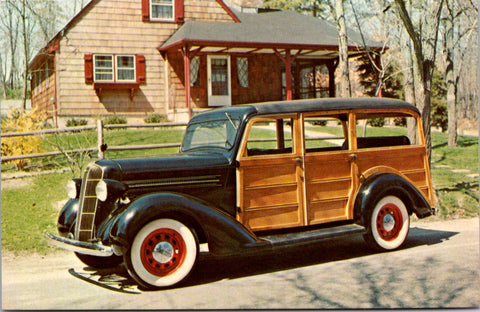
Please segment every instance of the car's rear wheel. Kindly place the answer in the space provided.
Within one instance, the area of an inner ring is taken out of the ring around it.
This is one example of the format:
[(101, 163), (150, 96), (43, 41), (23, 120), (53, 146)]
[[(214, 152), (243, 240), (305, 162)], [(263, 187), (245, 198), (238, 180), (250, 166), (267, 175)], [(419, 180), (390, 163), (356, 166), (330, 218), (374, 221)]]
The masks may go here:
[(75, 254), (80, 261), (81, 261), (88, 266), (93, 268), (100, 269), (112, 268), (117, 266), (123, 262), (123, 258), (120, 256), (113, 255), (108, 257), (101, 257), (88, 255), (75, 252)]
[(393, 250), (399, 248), (404, 243), (409, 231), (409, 215), (406, 207), (403, 201), (397, 197), (389, 195), (382, 198), (375, 204), (369, 215), (370, 224), (367, 227), (367, 232), (364, 236), (366, 242), (372, 247), (378, 250)]
[(194, 267), (198, 252), (198, 245), (194, 234), (191, 229), (184, 224), (176, 220), (170, 219), (157, 219), (147, 224), (138, 232), (133, 240), (131, 247), (125, 256), (125, 262), (130, 275), (141, 285), (148, 288), (158, 288), (171, 286), (180, 282), (186, 278)]

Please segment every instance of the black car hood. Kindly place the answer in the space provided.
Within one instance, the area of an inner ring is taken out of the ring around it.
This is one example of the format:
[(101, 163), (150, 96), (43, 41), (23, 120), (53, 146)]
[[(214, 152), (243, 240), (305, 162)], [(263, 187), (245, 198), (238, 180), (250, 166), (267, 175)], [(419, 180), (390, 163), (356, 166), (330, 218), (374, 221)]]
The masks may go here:
[(154, 178), (158, 178), (158, 173), (175, 172), (190, 172), (199, 170), (204, 171), (210, 168), (225, 167), (230, 165), (228, 158), (219, 153), (192, 154), (188, 153), (184, 154), (179, 154), (163, 156), (152, 158), (113, 159), (100, 160), (95, 163), (104, 169), (104, 178), (123, 180), (133, 180)]

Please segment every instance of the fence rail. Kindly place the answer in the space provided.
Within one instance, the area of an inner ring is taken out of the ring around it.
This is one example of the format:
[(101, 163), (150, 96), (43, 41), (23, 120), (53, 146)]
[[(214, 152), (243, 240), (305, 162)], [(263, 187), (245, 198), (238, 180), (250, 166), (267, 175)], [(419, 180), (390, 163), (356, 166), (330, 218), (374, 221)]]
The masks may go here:
[[(120, 125), (103, 125), (103, 123), (100, 119), (95, 126), (72, 127), (59, 129), (53, 129), (25, 132), (5, 133), (0, 134), (1, 138), (21, 137), (28, 136), (65, 133), (70, 132), (74, 133), (84, 131), (97, 130), (97, 147), (93, 148), (73, 150), (50, 152), (36, 154), (32, 154), (1, 157), (1, 162), (13, 161), (16, 160), (29, 159), (78, 153), (92, 152), (90, 153), (98, 152), (99, 158), (103, 158), (104, 151), (100, 148), (104, 143), (103, 136), (104, 130), (109, 129), (143, 128), (161, 128), (184, 127), (188, 124), (184, 123), (168, 123), (146, 124)], [(123, 146), (109, 146), (107, 151), (137, 150), (163, 148), (180, 147), (181, 143), (168, 143), (164, 144), (133, 145)]]

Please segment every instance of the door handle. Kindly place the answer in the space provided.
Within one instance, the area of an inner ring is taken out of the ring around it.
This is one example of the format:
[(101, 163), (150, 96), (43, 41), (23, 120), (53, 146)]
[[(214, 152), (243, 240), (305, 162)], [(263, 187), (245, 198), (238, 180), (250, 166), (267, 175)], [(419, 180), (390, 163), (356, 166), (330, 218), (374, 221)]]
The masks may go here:
[(295, 162), (300, 163), (302, 163), (302, 158), (299, 157), (295, 159)]
[(355, 154), (351, 154), (348, 156), (350, 162), (351, 161), (356, 161), (357, 159), (357, 155)]

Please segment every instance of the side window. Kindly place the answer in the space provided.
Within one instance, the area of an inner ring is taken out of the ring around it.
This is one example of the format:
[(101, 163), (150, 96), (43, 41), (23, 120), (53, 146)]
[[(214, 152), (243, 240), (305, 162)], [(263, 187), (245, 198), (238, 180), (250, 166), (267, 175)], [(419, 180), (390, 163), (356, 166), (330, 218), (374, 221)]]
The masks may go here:
[(293, 144), (292, 137), (293, 127), (293, 119), (289, 118), (263, 118), (256, 121), (252, 124), (247, 142), (247, 156), (269, 155), (282, 154), (289, 154), (293, 153)]
[[(379, 115), (374, 118), (368, 118), (358, 119), (357, 130), (357, 146), (359, 149), (380, 147), (401, 146), (416, 145), (418, 140), (413, 136), (409, 136), (407, 124), (411, 124), (416, 127), (416, 123), (414, 118), (406, 115), (399, 115), (396, 117)], [(412, 132), (416, 134), (416, 129)]]
[(305, 117), (304, 123), (305, 139), (305, 149), (306, 153), (324, 152), (344, 149), (348, 149), (346, 137), (348, 126), (346, 121), (347, 119), (347, 114), (340, 116), (333, 116)]

